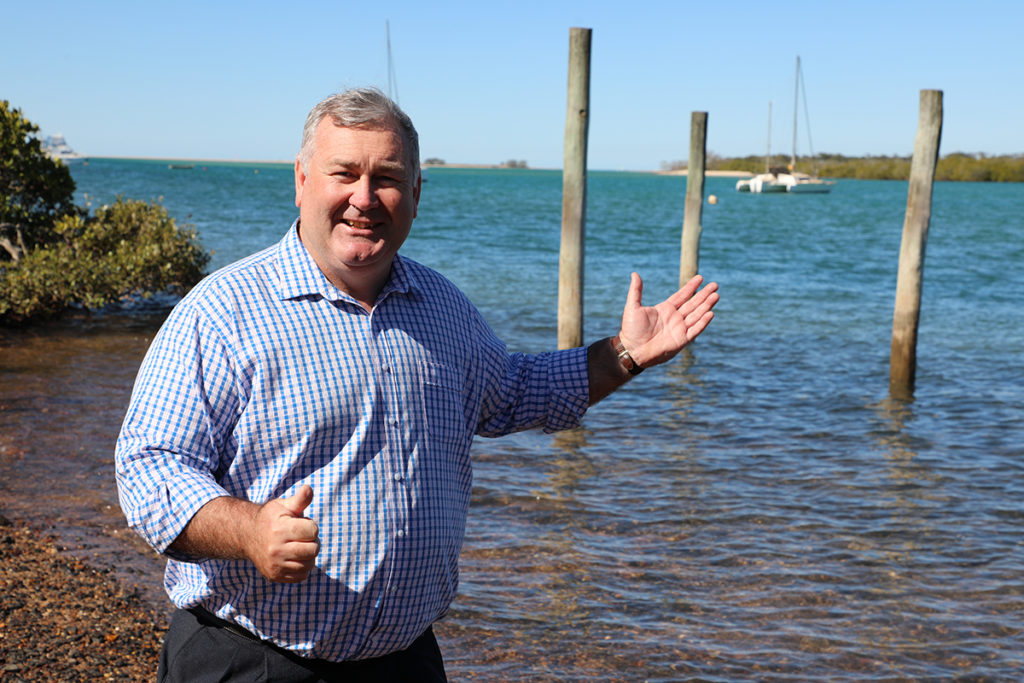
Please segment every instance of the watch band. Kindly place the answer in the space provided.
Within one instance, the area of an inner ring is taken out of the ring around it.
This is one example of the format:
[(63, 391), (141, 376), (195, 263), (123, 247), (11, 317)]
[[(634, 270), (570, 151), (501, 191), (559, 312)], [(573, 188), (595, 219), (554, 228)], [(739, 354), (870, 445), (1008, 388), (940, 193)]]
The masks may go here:
[(619, 361), (629, 374), (634, 375), (640, 374), (644, 369), (630, 355), (622, 343), (617, 334), (612, 341)]

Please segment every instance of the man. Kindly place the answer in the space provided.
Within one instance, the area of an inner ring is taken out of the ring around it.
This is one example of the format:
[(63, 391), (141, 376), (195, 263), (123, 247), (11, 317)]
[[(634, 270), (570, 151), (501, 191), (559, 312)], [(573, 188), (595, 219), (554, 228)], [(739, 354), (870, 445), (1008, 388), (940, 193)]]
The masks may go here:
[(176, 607), (161, 658), (161, 681), (292, 680), (444, 681), (444, 666), (430, 625), (446, 613), (455, 591), (471, 478), (469, 451), (473, 435), (496, 436), (525, 428), (562, 429), (576, 426), (586, 409), (646, 367), (667, 361), (706, 327), (718, 297), (714, 283), (699, 291), (699, 276), (657, 307), (642, 307), (640, 277), (633, 274), (620, 332), (589, 347), (534, 355), (508, 353), (466, 297), (439, 274), (398, 254), (416, 216), (421, 187), (417, 133), (408, 117), (379, 91), (361, 88), (330, 97), (310, 111), (294, 170), (298, 219), (280, 243), (207, 277), (172, 311), (142, 364), (115, 454), (120, 496), (129, 524), (168, 559), (164, 585)]

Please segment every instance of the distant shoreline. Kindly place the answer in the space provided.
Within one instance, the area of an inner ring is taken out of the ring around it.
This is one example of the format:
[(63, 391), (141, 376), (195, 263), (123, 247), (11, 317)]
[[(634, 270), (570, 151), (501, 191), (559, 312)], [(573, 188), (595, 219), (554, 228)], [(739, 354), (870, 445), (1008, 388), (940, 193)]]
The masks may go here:
[[(705, 170), (705, 176), (710, 177), (752, 177), (757, 173), (747, 171), (725, 170)], [(686, 168), (681, 170), (665, 171), (653, 171), (654, 174), (661, 175), (678, 175), (685, 176), (689, 174)]]
[[(93, 156), (85, 159), (143, 161), (177, 165), (212, 164), (253, 165), (272, 166), (270, 165), (289, 166), (294, 165), (294, 160), (205, 159), (132, 156)], [(530, 167), (523, 169), (512, 168), (503, 164), (463, 163), (447, 163), (445, 164), (423, 164), (422, 169), (445, 168), (459, 169), (504, 170), (538, 170), (561, 171), (557, 168), (536, 168)], [(710, 177), (746, 177), (756, 175), (752, 172), (740, 171), (706, 171), (705, 176)], [(659, 170), (626, 170), (621, 172), (661, 175), (678, 175), (687, 176), (687, 169), (669, 171)], [(606, 171), (615, 172), (619, 169), (592, 169), (588, 171)]]
[[(456, 163), (448, 163), (444, 164), (423, 164), (423, 169), (434, 168), (480, 169), (513, 170), (546, 170), (561, 171), (557, 168), (534, 168), (518, 169), (500, 164), (478, 164)], [(591, 171), (623, 172), (662, 175), (680, 175), (685, 176), (689, 173), (687, 169), (667, 171), (663, 170), (628, 170), (620, 171), (616, 169), (587, 169)], [(747, 177), (757, 175), (753, 172), (725, 170), (727, 171), (705, 171), (705, 177)]]
[(295, 161), (269, 160), (229, 159), (204, 159), (161, 157), (127, 156), (97, 156), (87, 156), (85, 160), (112, 160), (143, 161), (173, 164), (177, 165), (198, 164), (219, 164), (250, 165), (254, 164), (265, 165), (275, 165), (292, 166)]

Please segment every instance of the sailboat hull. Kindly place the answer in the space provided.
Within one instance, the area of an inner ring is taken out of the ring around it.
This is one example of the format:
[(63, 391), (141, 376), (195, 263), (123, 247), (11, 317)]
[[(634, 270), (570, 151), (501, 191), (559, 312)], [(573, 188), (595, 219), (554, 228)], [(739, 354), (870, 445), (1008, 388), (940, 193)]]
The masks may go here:
[(823, 194), (831, 192), (831, 183), (823, 182), (812, 182), (799, 183), (789, 186), (787, 190), (789, 193), (806, 194)]
[(787, 189), (786, 185), (779, 182), (774, 174), (760, 174), (751, 178), (738, 181), (736, 185), (736, 190), (740, 192), (762, 193), (785, 193)]
[(749, 179), (739, 180), (736, 185), (736, 190), (740, 192), (761, 193), (759, 194), (774, 193), (821, 194), (829, 193), (835, 181), (827, 181), (801, 173), (769, 173), (757, 175)]

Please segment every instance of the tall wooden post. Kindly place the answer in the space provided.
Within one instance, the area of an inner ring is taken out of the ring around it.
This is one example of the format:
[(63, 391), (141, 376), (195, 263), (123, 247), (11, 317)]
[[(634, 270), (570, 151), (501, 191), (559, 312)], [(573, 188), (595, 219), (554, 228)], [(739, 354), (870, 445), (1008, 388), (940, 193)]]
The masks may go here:
[(583, 346), (583, 296), (587, 149), (588, 132), (591, 28), (571, 28), (570, 43), (567, 110), (564, 145), (562, 224), (559, 271), (558, 325), (558, 347), (563, 349)]
[(916, 351), (921, 299), (923, 269), (932, 200), (932, 192), (941, 136), (942, 118), (942, 90), (922, 90), (920, 94), (919, 117), (910, 174), (907, 204), (900, 251), (891, 348), (890, 373), (890, 394), (897, 398), (912, 398), (916, 371)]
[(704, 196), (706, 153), (707, 112), (692, 112), (689, 155), (681, 248), (679, 283), (680, 288), (698, 273), (700, 236), (702, 231), (702, 215)]

